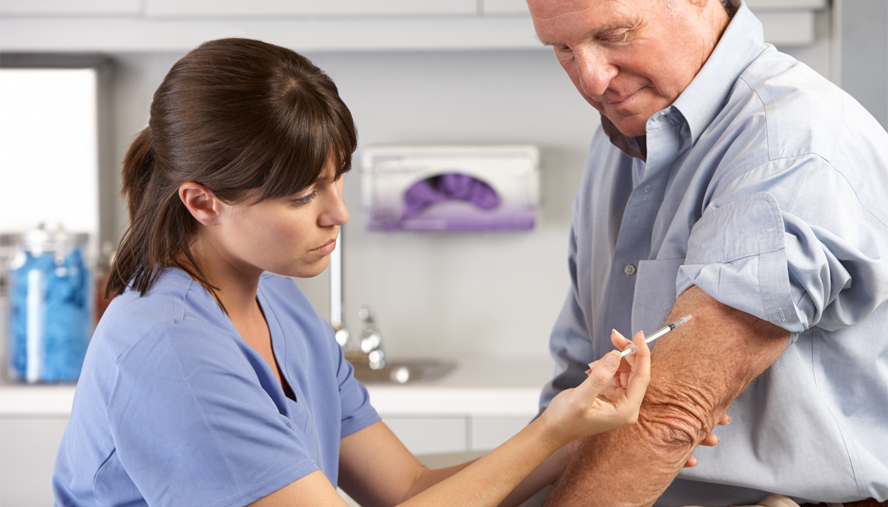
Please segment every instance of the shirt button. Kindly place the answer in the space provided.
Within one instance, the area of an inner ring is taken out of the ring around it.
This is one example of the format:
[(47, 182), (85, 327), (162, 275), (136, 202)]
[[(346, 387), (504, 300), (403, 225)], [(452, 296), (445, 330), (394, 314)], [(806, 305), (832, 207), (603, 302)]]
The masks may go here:
[(630, 263), (625, 266), (624, 271), (627, 276), (631, 276), (635, 274), (636, 272), (636, 267), (632, 264)]

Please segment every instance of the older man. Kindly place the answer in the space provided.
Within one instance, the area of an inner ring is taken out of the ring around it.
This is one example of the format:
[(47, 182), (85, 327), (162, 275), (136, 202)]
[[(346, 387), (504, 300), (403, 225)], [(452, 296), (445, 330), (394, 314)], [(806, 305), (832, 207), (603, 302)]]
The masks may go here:
[[(885, 502), (888, 496), (888, 273), (888, 134), (857, 102), (818, 74), (764, 42), (761, 25), (745, 5), (708, 0), (528, 0), (537, 35), (553, 51), (582, 96), (601, 113), (602, 128), (593, 136), (583, 180), (574, 208), (569, 263), (573, 284), (550, 341), (557, 372), (540, 399), (543, 408), (558, 391), (581, 383), (587, 363), (610, 350), (610, 330), (651, 332), (672, 320), (690, 314), (694, 319), (656, 342), (650, 387), (637, 425), (585, 440), (549, 499), (550, 505), (660, 506), (752, 504), (775, 492), (803, 502)], [(734, 422), (718, 431), (723, 443), (713, 449), (697, 449), (698, 467), (681, 471), (681, 465), (726, 411)]]

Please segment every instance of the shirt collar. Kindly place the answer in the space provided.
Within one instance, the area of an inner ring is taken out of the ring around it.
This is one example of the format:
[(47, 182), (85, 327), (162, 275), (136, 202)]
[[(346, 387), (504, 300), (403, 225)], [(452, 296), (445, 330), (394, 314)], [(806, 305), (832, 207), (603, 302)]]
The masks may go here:
[(612, 144), (631, 157), (646, 161), (646, 136), (642, 135), (633, 137), (624, 135), (607, 117), (602, 114), (600, 118), (603, 130), (609, 138)]
[[(691, 137), (691, 144), (695, 144), (699, 137), (721, 110), (737, 79), (753, 60), (765, 49), (762, 24), (752, 13), (744, 2), (737, 0), (731, 0), (736, 11), (715, 48), (697, 75), (671, 106), (681, 112), (688, 124)], [(604, 131), (610, 138), (611, 142), (629, 156), (645, 160), (646, 156), (645, 136), (628, 137), (619, 132), (611, 121), (602, 115), (601, 119)]]
[(734, 1), (737, 10), (711, 55), (693, 80), (672, 105), (685, 116), (689, 126), (692, 144), (695, 144), (702, 133), (719, 113), (723, 107), (738, 78), (749, 65), (765, 48), (762, 24), (752, 13), (744, 2)]

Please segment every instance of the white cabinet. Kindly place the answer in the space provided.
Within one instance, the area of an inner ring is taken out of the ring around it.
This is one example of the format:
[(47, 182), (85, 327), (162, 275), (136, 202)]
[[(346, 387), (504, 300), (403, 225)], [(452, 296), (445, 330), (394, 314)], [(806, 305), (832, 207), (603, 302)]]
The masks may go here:
[(519, 416), (480, 416), (470, 418), (470, 430), (468, 448), (469, 451), (489, 451), (501, 445), (528, 424), (532, 419), (531, 417)]
[(489, 451), (499, 446), (527, 425), (532, 417), (520, 416), (503, 416), (427, 417), (383, 416), (383, 421), (414, 455), (423, 455), (468, 452)]
[(466, 417), (419, 417), (383, 416), (383, 421), (414, 455), (434, 454), (464, 452), (468, 449), (468, 421)]
[(273, 0), (146, 0), (146, 13), (150, 16), (258, 16), (273, 15), (296, 16), (359, 15), (413, 15), (466, 14), (473, 15), (477, 13), (477, 0), (450, 0), (443, 2), (436, 0), (377, 0), (369, 2), (365, 0), (333, 0), (311, 1)]
[[(421, 456), (421, 460), (434, 468), (451, 465), (479, 457), (478, 451), (489, 451), (504, 442), (527, 424), (536, 413), (539, 389), (550, 377), (553, 365), (551, 359), (545, 357), (461, 358), (458, 367), (448, 376), (434, 381), (403, 386), (368, 384), (371, 401), (385, 422), (413, 454)], [(0, 378), (0, 506), (52, 505), (51, 476), (56, 454), (73, 402), (75, 387), (70, 385), (24, 385), (7, 383)]]
[(51, 485), (52, 472), (56, 455), (68, 418), (64, 417), (19, 417), (0, 417), (0, 506), (21, 506), (54, 505)]
[[(537, 39), (524, 0), (321, 0), (303, 1), (281, 0), (4, 0), (0, 5), (0, 15), (4, 15), (0, 51), (19, 52), (95, 52), (137, 51), (184, 52), (207, 40), (234, 36), (260, 39), (301, 51), (387, 51), (391, 50), (544, 49)], [(766, 41), (781, 45), (807, 45), (815, 41), (816, 12), (830, 9), (827, 0), (750, 0), (749, 5), (763, 23)]]
[(4, 0), (0, 5), (0, 15), (102, 15), (139, 14), (141, 10), (141, 0)]
[(528, 8), (525, 0), (481, 0), (481, 9), (483, 14), (528, 14)]
[[(64, 416), (15, 416), (0, 416), (0, 505), (6, 506), (31, 505), (53, 505), (51, 478), (56, 455), (68, 418)], [(384, 416), (383, 420), (414, 455), (422, 456), (479, 451), (488, 451), (500, 445), (526, 425), (531, 419), (525, 416)]]

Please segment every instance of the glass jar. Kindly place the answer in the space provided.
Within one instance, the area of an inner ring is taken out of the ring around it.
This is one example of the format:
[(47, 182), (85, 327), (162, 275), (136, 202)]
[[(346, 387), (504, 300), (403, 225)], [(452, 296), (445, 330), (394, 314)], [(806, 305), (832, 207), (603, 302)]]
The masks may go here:
[(60, 228), (50, 232), (42, 226), (24, 234), (5, 235), (4, 242), (11, 246), (12, 253), (8, 268), (9, 373), (12, 378), (30, 383), (77, 382), (93, 327), (93, 288), (92, 275), (86, 257), (88, 235), (69, 233)]

